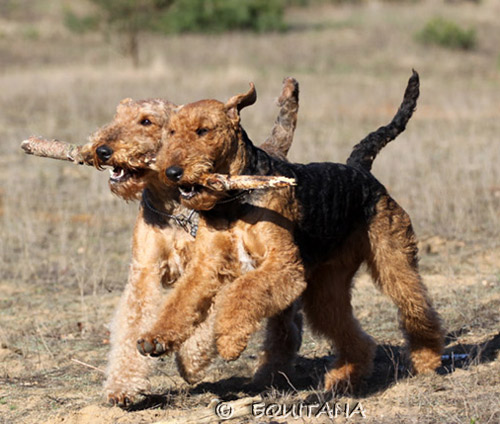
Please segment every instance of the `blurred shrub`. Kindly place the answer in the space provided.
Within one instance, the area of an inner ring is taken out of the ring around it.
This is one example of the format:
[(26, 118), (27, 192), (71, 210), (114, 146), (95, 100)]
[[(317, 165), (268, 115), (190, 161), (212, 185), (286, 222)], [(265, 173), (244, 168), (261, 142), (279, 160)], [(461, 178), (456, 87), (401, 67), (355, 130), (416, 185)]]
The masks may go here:
[(476, 44), (476, 32), (474, 28), (463, 29), (455, 22), (439, 17), (432, 19), (425, 25), (423, 29), (416, 34), (416, 38), (421, 42), (427, 44), (432, 44), (450, 48), (454, 48), (468, 50), (475, 48)]
[(91, 0), (98, 8), (99, 12), (91, 15), (83, 16), (78, 16), (70, 10), (66, 11), (64, 17), (66, 27), (72, 31), (78, 33), (94, 30), (102, 23), (109, 28), (119, 32), (159, 31), (165, 33), (194, 32), (221, 32), (231, 30), (250, 30), (259, 32), (277, 30), (282, 30), (285, 26), (283, 18), (286, 4), (286, 0), (144, 0), (140, 1), (124, 0)]
[(221, 32), (231, 30), (250, 30), (260, 32), (278, 30), (282, 30), (285, 26), (283, 18), (285, 7), (285, 0), (180, 0), (174, 2), (168, 12), (158, 21), (157, 30), (167, 33), (190, 32)]
[(346, 4), (350, 3), (354, 4), (358, 4), (367, 1), (365, 0), (285, 0), (286, 6), (308, 6), (322, 4)]
[(70, 10), (64, 10), (64, 23), (67, 28), (71, 31), (80, 34), (90, 31), (94, 31), (98, 29), (99, 23), (99, 18), (94, 15), (89, 15), (80, 17), (74, 13)]
[(26, 39), (33, 41), (39, 39), (39, 31), (34, 27), (30, 25), (29, 25), (24, 28), (23, 35)]
[[(369, 0), (285, 0), (286, 6), (308, 6), (322, 4), (356, 4), (367, 3)], [(414, 3), (422, 1), (420, 0), (381, 0), (381, 1), (393, 3)]]
[(65, 24), (72, 32), (81, 33), (99, 28), (107, 34), (114, 32), (120, 34), (125, 42), (127, 51), (136, 67), (139, 63), (139, 46), (138, 37), (141, 32), (156, 31), (167, 33), (192, 32), (220, 32), (234, 30), (249, 30), (261, 32), (275, 30), (281, 30), (285, 28), (284, 15), (286, 0), (135, 0), (90, 0), (96, 7), (97, 12), (80, 18), (69, 9), (65, 14)]
[(81, 33), (99, 28), (104, 31), (107, 35), (112, 32), (120, 34), (125, 42), (127, 52), (132, 59), (134, 66), (138, 66), (139, 62), (139, 46), (138, 37), (140, 32), (145, 31), (150, 31), (153, 27), (159, 16), (167, 11), (175, 1), (184, 1), (182, 0), (90, 0), (95, 6), (96, 12), (80, 17), (76, 15), (69, 9), (65, 14), (65, 23), (68, 28), (74, 32)]
[(396, 3), (394, 4), (401, 3), (417, 3), (423, 1), (421, 0), (381, 0), (388, 3)]

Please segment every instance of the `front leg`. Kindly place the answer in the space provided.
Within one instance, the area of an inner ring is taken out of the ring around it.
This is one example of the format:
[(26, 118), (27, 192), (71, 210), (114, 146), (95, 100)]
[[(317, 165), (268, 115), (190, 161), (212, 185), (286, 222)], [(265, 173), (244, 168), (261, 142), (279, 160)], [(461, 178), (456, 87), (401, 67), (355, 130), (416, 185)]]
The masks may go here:
[(167, 272), (170, 276), (178, 275), (181, 270), (176, 268), (177, 261), (173, 260), (171, 255), (179, 250), (176, 246), (191, 242), (189, 236), (182, 231), (167, 227), (160, 232), (154, 227), (147, 224), (140, 213), (137, 219), (133, 237), (132, 263), (131, 263), (128, 282), (122, 295), (111, 325), (110, 350), (104, 388), (106, 396), (111, 403), (122, 405), (126, 405), (133, 401), (138, 393), (146, 390), (149, 386), (147, 378), (154, 362), (138, 353), (136, 347), (137, 338), (145, 331), (152, 327), (160, 311), (164, 294), (162, 287), (162, 279)]
[(176, 361), (180, 375), (182, 376), (184, 380), (191, 384), (198, 382), (204, 377), (204, 372), (217, 355), (217, 350), (215, 344), (215, 316), (216, 314), (215, 307), (218, 295), (216, 296), (215, 303), (210, 309), (206, 319), (197, 326), (194, 332), (181, 346), (179, 350), (176, 354)]
[(205, 319), (214, 297), (224, 282), (233, 280), (240, 274), (234, 247), (229, 232), (222, 231), (214, 232), (206, 232), (200, 227), (196, 242), (194, 254), (184, 274), (177, 282), (172, 292), (167, 298), (161, 309), (161, 313), (150, 331), (144, 333), (137, 342), (137, 348), (142, 355), (151, 356), (159, 356), (179, 349), (181, 345), (194, 331), (196, 326)]
[(160, 273), (149, 269), (141, 269), (133, 264), (130, 272), (129, 281), (122, 296), (111, 325), (110, 351), (104, 387), (105, 395), (110, 403), (126, 406), (132, 402), (138, 393), (146, 390), (149, 386), (147, 378), (152, 366), (151, 360), (140, 355), (135, 348), (135, 343), (139, 334), (151, 325), (160, 305), (159, 299), (161, 295)]
[(226, 360), (236, 360), (247, 345), (250, 335), (254, 333), (263, 319), (275, 315), (289, 307), (299, 297), (306, 287), (304, 269), (298, 250), (293, 241), (293, 237), (290, 232), (284, 230), (280, 232), (260, 230), (255, 232), (266, 238), (260, 242), (268, 248), (263, 262), (255, 269), (243, 275), (227, 287), (218, 307), (218, 314), (216, 320), (216, 343), (219, 354)]

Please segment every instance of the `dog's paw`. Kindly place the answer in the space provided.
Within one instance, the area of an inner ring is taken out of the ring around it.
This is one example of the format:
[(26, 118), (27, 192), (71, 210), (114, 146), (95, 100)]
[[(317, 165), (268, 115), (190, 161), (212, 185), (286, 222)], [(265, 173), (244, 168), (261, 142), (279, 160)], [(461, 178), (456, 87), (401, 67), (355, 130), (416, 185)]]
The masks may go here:
[(164, 341), (159, 337), (149, 336), (145, 336), (137, 340), (137, 348), (140, 354), (144, 356), (158, 357), (170, 352), (172, 348), (170, 344)]
[[(150, 391), (150, 386), (146, 376), (137, 371), (141, 368), (134, 367), (134, 361), (130, 361), (126, 366), (123, 362), (120, 368), (121, 373), (118, 375), (112, 372), (108, 377), (104, 385), (104, 396), (108, 403), (113, 406), (118, 406), (124, 408), (131, 406), (137, 399), (139, 395)], [(113, 371), (118, 371), (118, 367), (115, 367)]]
[(371, 361), (367, 360), (368, 361), (356, 363), (352, 362), (350, 363), (339, 361), (332, 369), (328, 370), (324, 377), (324, 385), (325, 391), (339, 393), (349, 393), (358, 388), (360, 383), (371, 375), (373, 367), (373, 363)]
[(135, 398), (133, 395), (122, 392), (116, 392), (114, 393), (108, 393), (107, 395), (107, 399), (108, 403), (112, 406), (117, 406), (126, 408), (130, 406), (133, 402)]
[(217, 343), (216, 343), (219, 354), (224, 360), (229, 361), (233, 361), (239, 358), (241, 354), (247, 346), (248, 342), (248, 337), (236, 337), (229, 335), (220, 335), (217, 339)]

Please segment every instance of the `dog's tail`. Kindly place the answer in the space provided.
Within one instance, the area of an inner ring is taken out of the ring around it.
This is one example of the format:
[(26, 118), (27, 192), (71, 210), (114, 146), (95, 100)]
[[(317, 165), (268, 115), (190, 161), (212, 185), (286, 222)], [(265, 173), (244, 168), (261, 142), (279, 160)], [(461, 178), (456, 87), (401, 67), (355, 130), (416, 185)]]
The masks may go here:
[(283, 80), (282, 93), (278, 100), (278, 105), (280, 108), (279, 114), (276, 119), (270, 135), (260, 147), (262, 149), (275, 156), (285, 160), (291, 146), (297, 123), (297, 118), (299, 106), (299, 82), (292, 77), (288, 77)]
[(390, 123), (369, 134), (355, 146), (346, 162), (347, 165), (364, 169), (370, 171), (374, 160), (379, 152), (391, 141), (395, 139), (399, 134), (403, 132), (416, 107), (418, 96), (419, 98), (419, 75), (414, 69), (411, 78), (410, 76), (403, 100), (396, 114)]

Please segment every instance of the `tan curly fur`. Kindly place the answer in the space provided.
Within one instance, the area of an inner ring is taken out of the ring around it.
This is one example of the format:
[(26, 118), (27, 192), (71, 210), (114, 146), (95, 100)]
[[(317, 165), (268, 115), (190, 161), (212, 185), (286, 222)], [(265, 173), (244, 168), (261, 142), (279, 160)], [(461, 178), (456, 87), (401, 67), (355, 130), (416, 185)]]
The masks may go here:
[[(168, 296), (168, 288), (176, 283), (191, 258), (193, 237), (171, 217), (188, 217), (191, 211), (178, 203), (178, 190), (164, 185), (159, 181), (155, 163), (157, 151), (162, 146), (162, 131), (168, 122), (175, 105), (163, 99), (156, 99), (136, 101), (125, 99), (118, 106), (114, 120), (92, 134), (90, 141), (81, 151), (82, 157), (99, 168), (110, 167), (113, 172), (108, 183), (113, 193), (126, 200), (142, 199), (133, 234), (131, 263), (128, 282), (123, 293), (111, 324), (111, 344), (104, 388), (108, 400), (115, 404), (126, 405), (133, 401), (137, 394), (148, 389), (147, 377), (155, 361), (138, 354), (135, 341), (158, 319), (160, 305)], [(200, 325), (189, 339), (184, 342), (176, 356), (179, 372), (189, 382), (198, 381), (203, 375), (203, 371), (216, 355), (213, 332), (214, 314), (208, 314), (209, 318)], [(290, 147), (297, 120), (298, 102), (298, 84), (292, 77), (284, 80), (282, 93), (278, 101), (280, 112), (265, 146), (270, 152), (285, 157)], [(277, 318), (285, 328), (281, 328), (275, 339), (294, 333), (300, 334), (302, 328), (297, 326), (300, 318), (286, 320)], [(299, 342), (293, 345), (283, 359), (291, 362), (300, 344), (300, 336), (294, 336)], [(234, 274), (242, 271), (236, 261), (232, 266)]]

